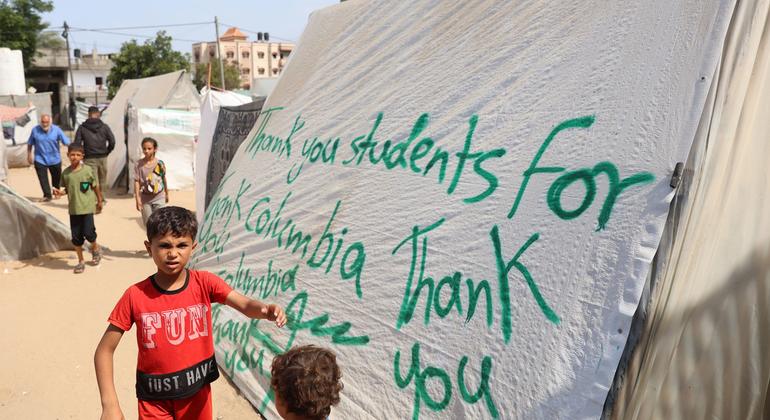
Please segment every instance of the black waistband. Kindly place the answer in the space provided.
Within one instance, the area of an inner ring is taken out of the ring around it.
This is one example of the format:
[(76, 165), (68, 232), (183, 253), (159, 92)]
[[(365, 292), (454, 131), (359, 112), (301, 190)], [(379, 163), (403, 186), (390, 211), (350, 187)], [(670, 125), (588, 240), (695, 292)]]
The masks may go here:
[(173, 373), (153, 375), (154, 374), (147, 374), (137, 370), (136, 391), (138, 399), (148, 401), (155, 400), (180, 399), (187, 398), (198, 392), (201, 388), (217, 379), (219, 374), (214, 355), (194, 365), (182, 370)]

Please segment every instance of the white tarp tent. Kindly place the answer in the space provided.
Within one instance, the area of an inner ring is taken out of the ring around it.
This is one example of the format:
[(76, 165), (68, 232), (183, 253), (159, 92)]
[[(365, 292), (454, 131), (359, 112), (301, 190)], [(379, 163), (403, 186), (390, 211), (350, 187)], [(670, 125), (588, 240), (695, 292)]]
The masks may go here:
[(74, 249), (70, 239), (70, 232), (69, 228), (53, 216), (48, 213), (17, 193), (4, 183), (0, 182), (0, 229), (3, 233), (0, 237), (0, 261), (29, 259), (45, 253), (66, 249)]
[[(168, 188), (174, 190), (189, 190), (195, 188), (194, 168), (195, 164), (196, 146), (195, 138), (199, 130), (200, 122), (200, 114), (196, 111), (188, 111), (146, 108), (140, 109), (129, 108), (129, 167), (133, 170), (137, 161), (142, 158), (141, 142), (144, 137), (153, 137), (158, 143), (156, 157), (164, 162), (167, 170), (166, 178), (168, 183)], [(133, 181), (129, 190), (133, 192)]]
[[(192, 266), (214, 271), (239, 290), (253, 297), (285, 305), (291, 320), (285, 331), (246, 318), (224, 306), (213, 308), (214, 334), (219, 365), (267, 418), (276, 418), (269, 383), (271, 357), (299, 344), (312, 343), (333, 348), (344, 370), (345, 390), (335, 418), (598, 418), (602, 413), (676, 192), (669, 184), (678, 162), (686, 162), (696, 138), (704, 133), (707, 104), (714, 105), (717, 79), (736, 69), (728, 59), (721, 69), (728, 26), (742, 24), (763, 35), (768, 2), (740, 2), (759, 6), (761, 22), (729, 0), (706, 2), (655, 0), (651, 2), (594, 2), (551, 4), (508, 2), (347, 2), (314, 13), (290, 61), (253, 130), (239, 150), (204, 217)], [(683, 375), (670, 380), (687, 399), (681, 379), (693, 366), (683, 366)], [(647, 395), (654, 401), (661, 388), (651, 381)], [(756, 375), (758, 388), (767, 385), (767, 376)], [(714, 177), (714, 189), (728, 181)], [(703, 254), (716, 262), (717, 253)]]
[(109, 125), (116, 139), (116, 145), (108, 159), (107, 183), (112, 187), (127, 165), (127, 152), (125, 140), (125, 121), (129, 114), (129, 108), (139, 109), (152, 108), (191, 111), (198, 112), (200, 105), (200, 98), (192, 83), (188, 74), (184, 70), (140, 79), (125, 80), (105, 111), (102, 119)]
[[(5, 141), (0, 137), (0, 182), (6, 182), (8, 174), (8, 166), (6, 158), (7, 148)], [(0, 123), (2, 122), (0, 119)]]
[(195, 166), (196, 166), (195, 183), (196, 210), (199, 223), (202, 221), (203, 211), (205, 207), (206, 170), (211, 149), (212, 138), (216, 127), (220, 106), (229, 106), (245, 104), (251, 102), (253, 98), (228, 91), (222, 92), (204, 88), (202, 92), (202, 102), (200, 110), (200, 128), (197, 143)]
[(770, 149), (770, 1), (737, 1), (719, 64), (713, 77), (709, 79), (710, 89), (697, 133), (685, 167), (682, 187), (677, 192), (645, 294), (634, 322), (633, 337), (629, 341), (608, 408), (609, 419), (770, 419), (770, 360), (767, 356), (770, 339), (770, 173), (766, 167)]

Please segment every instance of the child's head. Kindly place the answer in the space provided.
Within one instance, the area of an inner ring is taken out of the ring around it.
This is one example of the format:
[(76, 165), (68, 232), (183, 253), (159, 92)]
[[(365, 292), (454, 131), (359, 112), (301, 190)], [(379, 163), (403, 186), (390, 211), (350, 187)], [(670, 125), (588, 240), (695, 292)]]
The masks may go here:
[(198, 228), (196, 219), (192, 212), (184, 208), (173, 206), (160, 208), (152, 213), (147, 222), (147, 240), (145, 244), (147, 250), (151, 255), (159, 271), (169, 275), (177, 274), (183, 270), (189, 260), (192, 252), (196, 245), (195, 240)]
[(146, 137), (142, 140), (141, 147), (144, 154), (145, 158), (149, 159), (153, 158), (156, 152), (158, 145), (157, 141), (153, 138), (149, 137)]
[(340, 400), (339, 395), (343, 388), (340, 370), (336, 362), (336, 356), (331, 350), (308, 345), (293, 348), (284, 354), (276, 356), (273, 360), (271, 386), (275, 394), (275, 405), (280, 415), (285, 419), (293, 419), (322, 420), (328, 418), (332, 406), (338, 404)]
[(71, 165), (76, 166), (83, 160), (84, 156), (84, 150), (82, 145), (80, 144), (71, 143), (68, 147), (67, 155), (70, 161)]

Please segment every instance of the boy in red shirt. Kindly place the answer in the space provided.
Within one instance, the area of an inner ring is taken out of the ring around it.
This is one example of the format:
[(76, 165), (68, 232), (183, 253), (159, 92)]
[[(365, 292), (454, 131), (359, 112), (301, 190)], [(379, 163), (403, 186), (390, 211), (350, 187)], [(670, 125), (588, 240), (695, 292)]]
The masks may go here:
[(110, 315), (108, 326), (96, 350), (94, 361), (103, 410), (101, 419), (123, 419), (113, 382), (113, 354), (124, 332), (130, 329), (133, 323), (137, 323), (137, 343), (139, 348), (136, 387), (138, 402), (139, 419), (212, 419), (212, 409), (210, 385), (219, 375), (215, 359), (212, 335), (211, 302), (227, 304), (249, 317), (274, 321), (279, 328), (286, 324), (286, 315), (281, 307), (248, 298), (235, 291), (220, 278), (209, 272), (185, 269), (186, 264), (196, 246), (197, 222), (191, 211), (178, 207), (165, 207), (154, 212), (147, 222), (147, 238), (145, 245), (157, 267), (156, 273), (127, 289)]

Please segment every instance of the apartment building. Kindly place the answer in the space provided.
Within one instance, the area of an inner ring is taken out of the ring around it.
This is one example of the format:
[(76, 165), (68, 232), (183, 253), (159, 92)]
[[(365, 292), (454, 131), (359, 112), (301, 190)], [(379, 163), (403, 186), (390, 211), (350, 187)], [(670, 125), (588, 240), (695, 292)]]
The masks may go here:
[[(286, 63), (289, 55), (294, 48), (294, 43), (270, 42), (269, 33), (258, 32), (256, 41), (249, 41), (247, 36), (237, 28), (231, 26), (220, 38), (220, 54), (227, 63), (237, 64), (241, 77), (241, 88), (246, 89), (251, 89), (252, 79), (261, 78), (273, 78), (278, 77)], [(194, 64), (216, 63), (216, 53), (217, 43), (213, 41), (193, 44), (193, 53), (192, 57)]]

